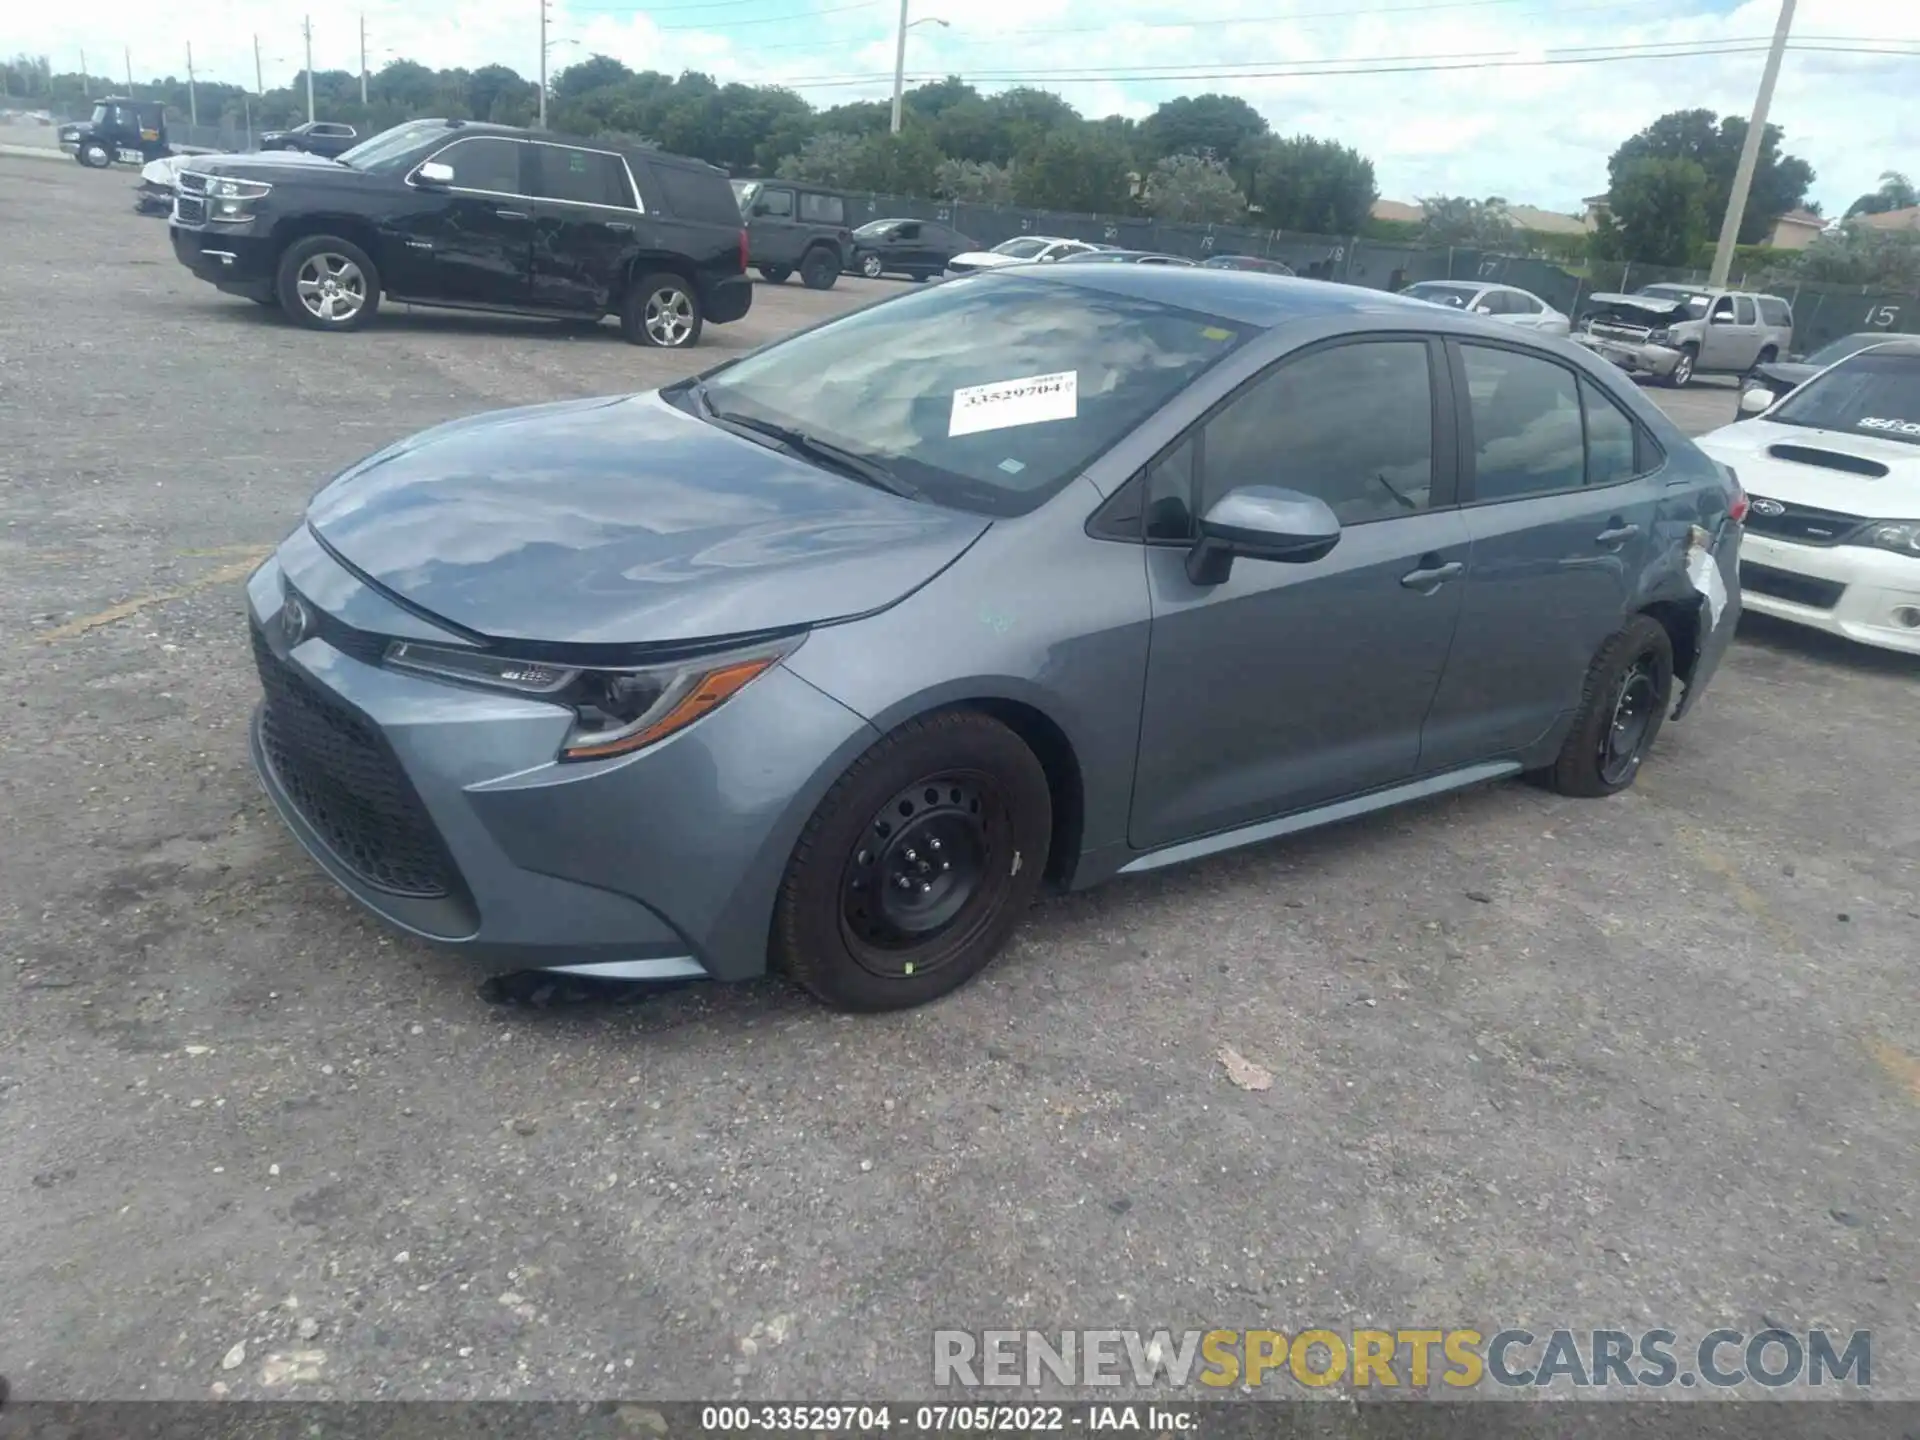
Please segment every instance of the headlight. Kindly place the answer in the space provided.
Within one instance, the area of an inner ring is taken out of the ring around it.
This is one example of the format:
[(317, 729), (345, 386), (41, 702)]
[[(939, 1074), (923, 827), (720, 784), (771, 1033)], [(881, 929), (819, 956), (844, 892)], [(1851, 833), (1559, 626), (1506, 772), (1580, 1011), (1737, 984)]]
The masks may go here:
[(211, 177), (207, 184), (207, 193), (215, 198), (234, 199), (257, 199), (269, 193), (272, 187), (270, 183), (224, 177)]
[(599, 759), (631, 753), (657, 743), (711, 712), (795, 649), (802, 635), (774, 643), (678, 663), (625, 669), (582, 669), (399, 641), (390, 644), (384, 662), (391, 668), (550, 700), (571, 709), (576, 717), (558, 755), (561, 760)]
[(1868, 527), (1864, 535), (1868, 544), (1911, 557), (1920, 557), (1920, 520), (1895, 520), (1875, 523)]
[(1671, 329), (1659, 329), (1651, 332), (1648, 337), (1651, 343), (1662, 345), (1670, 345), (1673, 341), (1673, 335)]

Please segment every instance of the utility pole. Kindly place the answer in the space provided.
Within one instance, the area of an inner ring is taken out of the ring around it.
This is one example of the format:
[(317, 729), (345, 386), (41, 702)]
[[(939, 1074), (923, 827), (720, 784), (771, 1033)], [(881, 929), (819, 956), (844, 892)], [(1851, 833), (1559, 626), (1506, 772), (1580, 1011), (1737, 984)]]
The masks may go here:
[(538, 127), (544, 131), (547, 126), (547, 71), (549, 50), (548, 25), (549, 0), (539, 0), (540, 13), (539, 28), (539, 68)]
[(1734, 179), (1709, 278), (1709, 286), (1718, 287), (1726, 284), (1766, 128), (1768, 112), (1791, 26), (1796, 0), (1782, 0), (1781, 10), (1763, 70), (1754, 106)]
[(264, 91), (260, 47), (257, 32), (253, 36), (253, 47), (256, 65), (256, 94), (264, 97)]
[(83, 85), (83, 98), (90, 99), (90, 80), (85, 50), (81, 48), (80, 52), (82, 87)]
[(197, 111), (197, 99), (196, 80), (191, 45), (189, 41), (186, 46), (187, 66), (189, 78), (190, 122), (194, 127), (198, 126)]
[(304, 16), (303, 21), (303, 34), (305, 42), (305, 67), (308, 123), (311, 124), (315, 118), (310, 16)]
[(130, 47), (126, 47), (124, 51), (125, 59), (125, 67), (129, 98), (133, 98), (135, 88), (131, 66)]
[(904, 76), (904, 61), (907, 37), (909, 0), (900, 0), (900, 7), (896, 47), (896, 59), (893, 82), (890, 128), (891, 133), (898, 134), (902, 127), (902, 104)]
[(363, 110), (368, 105), (368, 82), (365, 15), (361, 11), (360, 18), (360, 99)]

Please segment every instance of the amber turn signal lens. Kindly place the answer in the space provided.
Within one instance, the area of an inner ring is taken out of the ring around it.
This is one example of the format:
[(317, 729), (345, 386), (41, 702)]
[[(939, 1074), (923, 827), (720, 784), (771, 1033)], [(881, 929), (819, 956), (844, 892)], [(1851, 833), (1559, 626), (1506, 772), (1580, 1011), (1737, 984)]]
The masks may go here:
[(778, 661), (779, 656), (763, 656), (726, 665), (704, 674), (659, 720), (644, 728), (605, 744), (577, 746), (563, 752), (567, 759), (603, 758), (632, 752), (654, 744), (708, 714)]

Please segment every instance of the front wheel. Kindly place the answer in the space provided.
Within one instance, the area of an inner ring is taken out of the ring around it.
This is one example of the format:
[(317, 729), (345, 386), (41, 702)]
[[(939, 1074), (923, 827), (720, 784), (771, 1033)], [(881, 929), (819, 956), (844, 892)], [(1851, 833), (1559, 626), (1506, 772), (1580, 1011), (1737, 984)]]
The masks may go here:
[(1673, 368), (1665, 378), (1665, 383), (1672, 388), (1685, 388), (1691, 381), (1694, 376), (1698, 353), (1698, 347), (1688, 343), (1682, 350)]
[(622, 333), (630, 343), (659, 348), (692, 348), (698, 341), (704, 322), (698, 293), (682, 276), (669, 272), (659, 272), (637, 279), (629, 290), (621, 316)]
[(1631, 787), (1672, 705), (1673, 659), (1671, 640), (1664, 626), (1647, 615), (1636, 615), (1604, 645), (1591, 664), (1576, 719), (1553, 766), (1533, 776), (1561, 794), (1578, 797), (1602, 797)]
[(371, 258), (353, 242), (336, 236), (316, 235), (297, 240), (283, 252), (276, 273), (275, 294), (284, 313), (297, 323), (316, 330), (339, 332), (358, 330), (376, 314), (381, 296), (379, 277)]
[(772, 961), (820, 1000), (847, 1011), (883, 1011), (920, 1005), (958, 988), (992, 961), (1033, 899), (1047, 862), (1052, 826), (1050, 794), (1044, 771), (1027, 744), (999, 721), (975, 711), (950, 711), (911, 720), (877, 742), (838, 780), (815, 810), (791, 857), (776, 901)]
[(108, 147), (99, 141), (89, 140), (81, 144), (75, 157), (82, 165), (91, 168), (107, 168), (112, 164), (113, 156)]
[(823, 291), (833, 288), (840, 274), (840, 265), (833, 252), (825, 246), (819, 246), (807, 252), (803, 259), (800, 273), (803, 284), (808, 288)]
[(863, 276), (870, 279), (881, 278), (884, 267), (881, 257), (876, 254), (867, 254), (860, 259), (860, 270)]

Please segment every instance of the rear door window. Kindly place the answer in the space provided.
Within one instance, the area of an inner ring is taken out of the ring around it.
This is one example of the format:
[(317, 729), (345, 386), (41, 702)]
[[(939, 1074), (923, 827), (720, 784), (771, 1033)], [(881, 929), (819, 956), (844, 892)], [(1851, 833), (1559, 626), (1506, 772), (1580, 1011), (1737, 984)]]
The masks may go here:
[(1636, 464), (1636, 425), (1609, 397), (1582, 376), (1579, 386), (1586, 422), (1587, 460), (1587, 484), (1591, 486), (1607, 485), (1633, 478), (1638, 471)]
[(845, 224), (844, 206), (840, 196), (803, 192), (799, 196), (799, 216), (804, 222), (838, 226)]
[(624, 165), (618, 157), (610, 153), (546, 144), (535, 144), (534, 151), (537, 193), (542, 198), (580, 204), (627, 209), (633, 208), (633, 200)]
[(1756, 322), (1756, 309), (1753, 299), (1747, 296), (1736, 296), (1735, 301), (1735, 322), (1742, 326), (1753, 326)]
[(1586, 464), (1581, 405), (1574, 373), (1566, 367), (1529, 354), (1468, 343), (1461, 348), (1472, 418), (1475, 467), (1474, 498), (1484, 503), (1575, 490), (1585, 484)]

